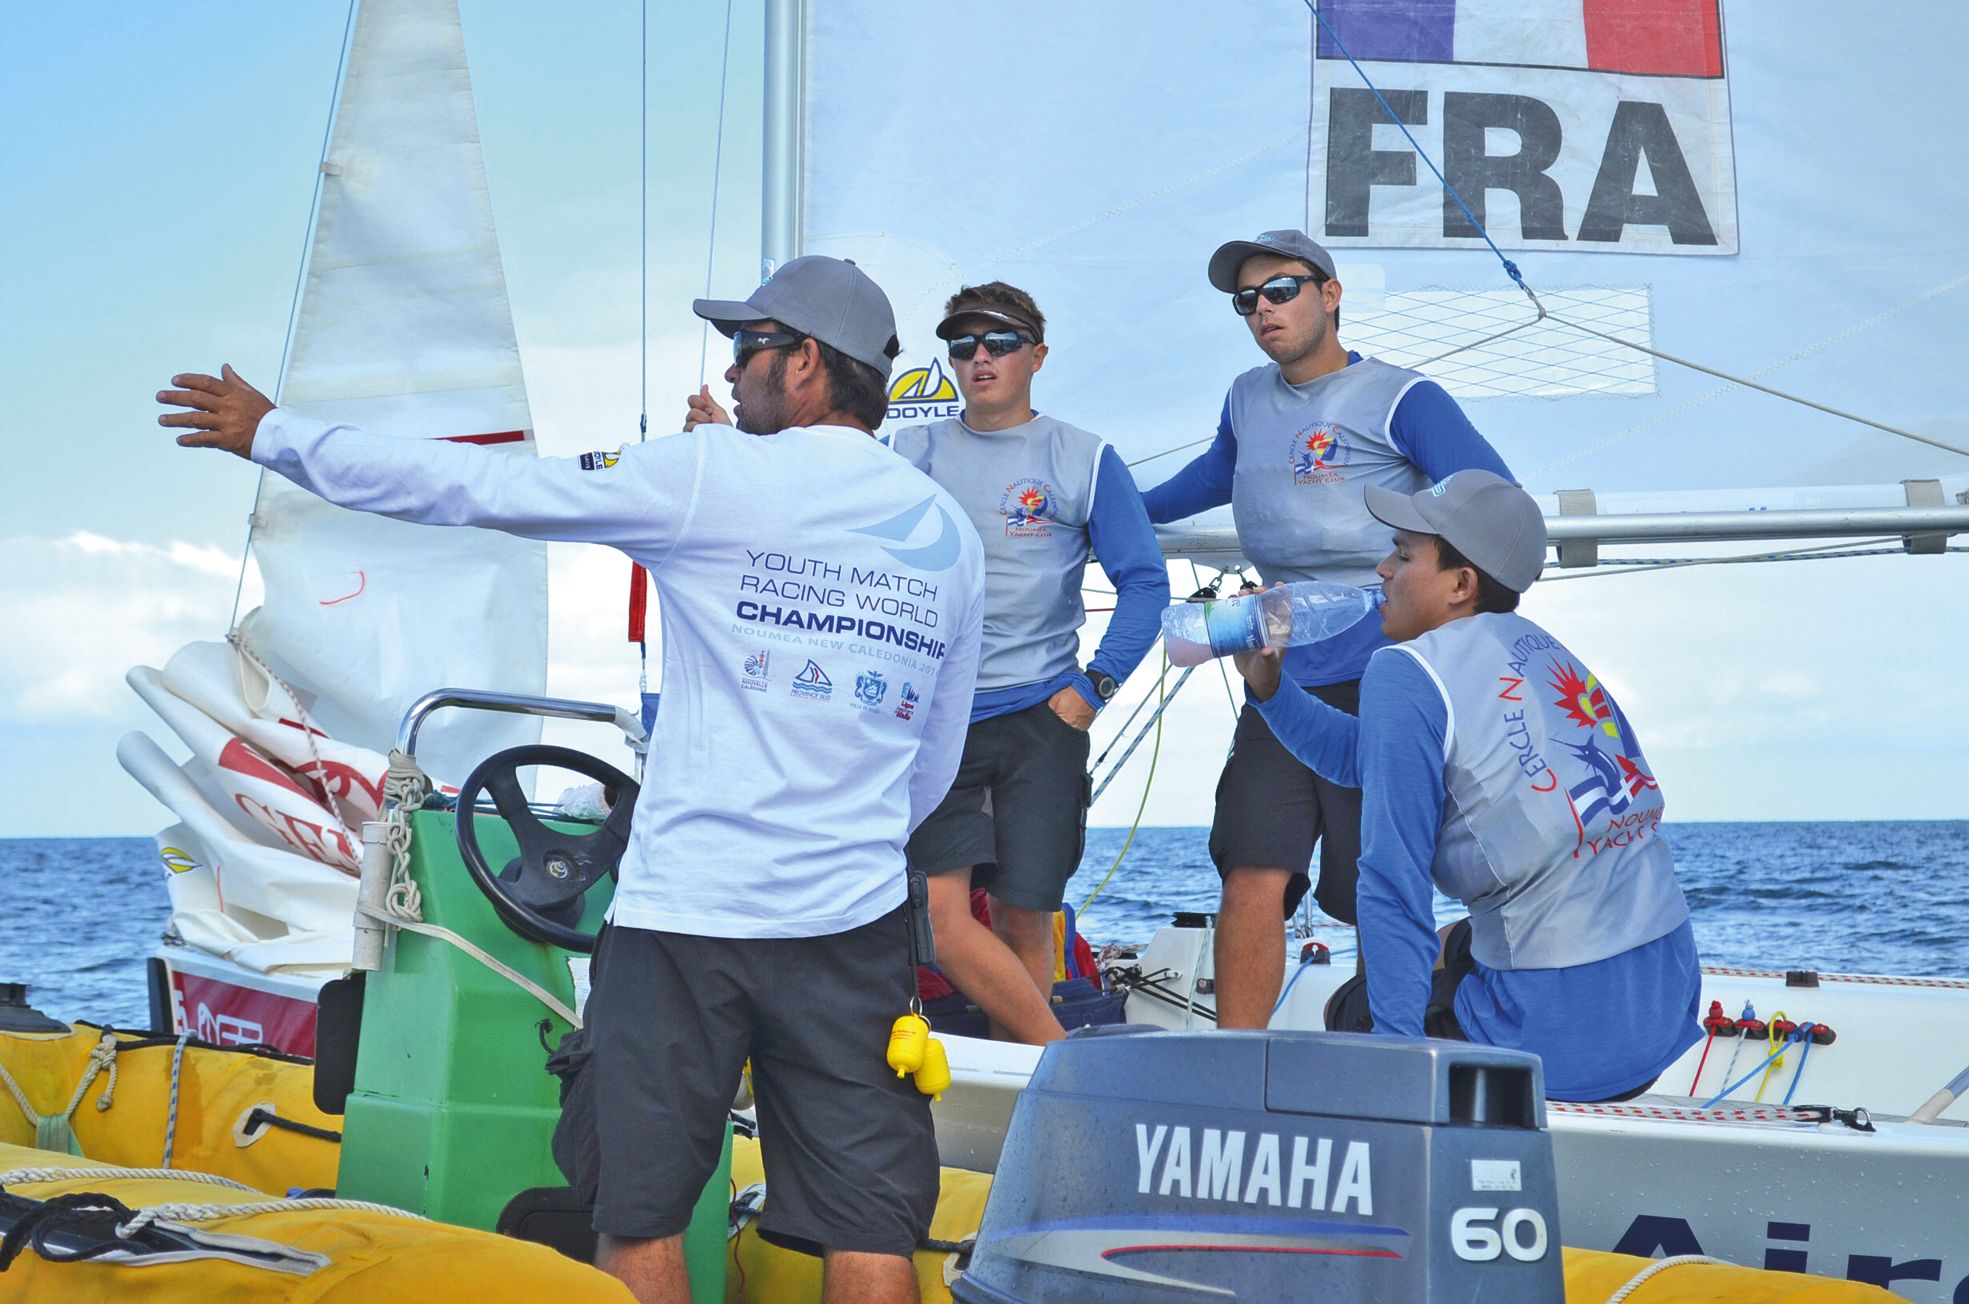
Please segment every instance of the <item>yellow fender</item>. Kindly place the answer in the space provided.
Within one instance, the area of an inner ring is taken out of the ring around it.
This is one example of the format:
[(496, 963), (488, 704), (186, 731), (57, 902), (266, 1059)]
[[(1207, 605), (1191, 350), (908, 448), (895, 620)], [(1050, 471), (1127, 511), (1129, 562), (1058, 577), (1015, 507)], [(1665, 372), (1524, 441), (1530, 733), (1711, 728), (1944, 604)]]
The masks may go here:
[[(427, 1304), (447, 1300), (548, 1300), (560, 1304), (629, 1304), (633, 1297), (618, 1281), (545, 1247), (489, 1233), (385, 1213), (335, 1209), (251, 1214), (195, 1223), (200, 1229), (267, 1240), (327, 1257), (328, 1264), (303, 1277), (222, 1260), (126, 1265), (93, 1261), (53, 1263), (26, 1249), (0, 1278), (0, 1298), (61, 1301), (65, 1304), (149, 1304), (154, 1301), (297, 1302), (301, 1304)], [(10, 1183), (10, 1193), (41, 1200), (73, 1192), (104, 1192), (132, 1207), (183, 1203), (236, 1205), (265, 1200), (262, 1194), (179, 1179), (105, 1177)], [(0, 1144), (0, 1171), (41, 1167), (114, 1169), (64, 1154)]]
[[(333, 1141), (267, 1125), (250, 1132), (244, 1122), (256, 1107), (269, 1107), (281, 1118), (339, 1134), (342, 1120), (317, 1111), (312, 1102), (312, 1064), (226, 1049), (187, 1047), (182, 1058), (172, 1167), (220, 1175), (270, 1194), (335, 1186), (339, 1145)], [(131, 1047), (149, 1034), (116, 1033), (115, 1084), (106, 1068), (95, 1075), (70, 1119), (82, 1155), (121, 1167), (152, 1168), (161, 1166), (169, 1107), (174, 1044)], [(81, 1023), (69, 1034), (0, 1033), (0, 1062), (40, 1116), (57, 1115), (67, 1108), (104, 1033), (101, 1029)], [(10, 1092), (0, 1085), (0, 1143), (33, 1147), (37, 1134)]]

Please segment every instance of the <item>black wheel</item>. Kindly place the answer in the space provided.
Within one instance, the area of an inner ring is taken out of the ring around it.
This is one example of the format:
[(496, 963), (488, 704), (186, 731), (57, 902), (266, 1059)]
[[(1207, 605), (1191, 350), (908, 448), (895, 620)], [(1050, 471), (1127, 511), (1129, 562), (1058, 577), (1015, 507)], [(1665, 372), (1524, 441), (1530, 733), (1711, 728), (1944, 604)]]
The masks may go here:
[[(605, 877), (613, 877), (626, 847), (638, 785), (615, 768), (587, 754), (558, 746), (532, 745), (502, 750), (478, 764), (458, 793), (457, 840), (467, 870), (507, 926), (522, 937), (581, 953), (592, 952), (595, 937), (576, 928), (586, 892)], [(520, 767), (551, 764), (605, 784), (615, 795), (610, 815), (600, 828), (582, 835), (553, 830), (532, 811), (517, 776)], [(488, 795), (518, 841), (519, 853), (495, 874), (487, 863), (476, 832), (474, 810), (481, 794)]]

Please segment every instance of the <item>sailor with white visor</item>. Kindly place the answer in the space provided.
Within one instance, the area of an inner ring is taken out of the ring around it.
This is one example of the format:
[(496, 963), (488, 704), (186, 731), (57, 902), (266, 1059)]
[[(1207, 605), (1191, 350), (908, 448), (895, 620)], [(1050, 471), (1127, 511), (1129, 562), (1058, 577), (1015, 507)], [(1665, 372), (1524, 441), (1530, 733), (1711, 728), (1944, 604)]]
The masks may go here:
[[(1362, 680), (1357, 718), (1299, 692), (1283, 692), (1277, 652), (1243, 655), (1237, 663), (1274, 734), (1296, 757), (1328, 778), (1363, 788), (1358, 923), (1366, 970), (1337, 990), (1326, 1011), (1329, 1028), (1459, 1038), (1534, 1052), (1543, 1057), (1547, 1095), (1568, 1100), (1613, 1100), (1641, 1092), (1698, 1037), (1699, 966), (1689, 914), (1660, 825), (1664, 798), (1627, 716), (1588, 665), (1515, 607), (1542, 570), (1547, 540), (1543, 518), (1528, 493), (1489, 471), (1467, 469), (1413, 495), (1369, 486), (1366, 509), (1394, 531), (1394, 548), (1376, 569), (1384, 584), (1383, 632), (1394, 644), (1373, 654)], [(1432, 912), (1432, 888), (1465, 903), (1471, 914), (1438, 934)]]

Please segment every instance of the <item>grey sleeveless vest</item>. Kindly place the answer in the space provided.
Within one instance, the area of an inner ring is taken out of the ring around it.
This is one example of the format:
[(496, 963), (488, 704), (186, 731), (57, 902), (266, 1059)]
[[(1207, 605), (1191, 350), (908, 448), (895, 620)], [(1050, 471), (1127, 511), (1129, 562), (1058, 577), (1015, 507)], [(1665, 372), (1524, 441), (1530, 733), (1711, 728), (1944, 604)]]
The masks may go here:
[(986, 575), (984, 631), (977, 687), (981, 692), (1041, 681), (1078, 668), (1078, 630), (1086, 617), (1080, 589), (1090, 550), (1088, 528), (1103, 441), (1093, 434), (1041, 414), (1017, 428), (979, 433), (957, 419), (899, 429), (889, 439), (892, 448), (947, 489), (964, 508), (984, 544)]
[(1515, 613), (1465, 617), (1375, 655), (1412, 655), (1434, 679), (1447, 705), (1446, 798), (1432, 869), (1438, 887), (1470, 906), (1475, 957), (1494, 969), (1556, 968), (1591, 963), (1643, 945), (1676, 929), (1690, 914), (1659, 830), (1664, 800), (1627, 719), (1588, 667), (1543, 629)]
[(1232, 503), (1241, 549), (1266, 580), (1324, 579), (1360, 586), (1378, 585), (1373, 567), (1390, 551), (1391, 530), (1366, 512), (1364, 485), (1377, 484), (1407, 495), (1429, 485), (1428, 477), (1394, 446), (1389, 426), (1398, 400), (1421, 375), (1371, 359), (1364, 359), (1299, 387), (1288, 384), (1275, 364), (1256, 368), (1235, 378), (1227, 400), (1237, 448)]

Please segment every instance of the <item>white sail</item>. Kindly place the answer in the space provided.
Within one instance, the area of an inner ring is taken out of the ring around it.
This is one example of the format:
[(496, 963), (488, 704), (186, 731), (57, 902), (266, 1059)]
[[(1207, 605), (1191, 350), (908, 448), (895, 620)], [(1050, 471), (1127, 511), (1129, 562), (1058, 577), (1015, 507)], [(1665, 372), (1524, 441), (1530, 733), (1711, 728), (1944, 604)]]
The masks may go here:
[[(905, 17), (871, 0), (807, 0), (799, 72), (795, 250), (856, 257), (897, 299), (905, 350), (898, 373), (930, 362), (940, 301), (956, 284), (1004, 277), (1035, 293), (1058, 345), (1044, 376), (1048, 408), (1101, 431), (1135, 461), (1211, 436), (1229, 378), (1263, 360), (1203, 267), (1219, 242), (1299, 225), (1336, 250), (1343, 284), (1342, 341), (1442, 379), (1533, 492), (1843, 485), (1945, 476), (1948, 501), (1968, 486), (1969, 459), (1655, 358), (1589, 332), (1615, 335), (1954, 446), (1969, 448), (1953, 353), (1969, 332), (1969, 268), (1947, 215), (1969, 210), (1969, 178), (1922, 125), (1960, 118), (1956, 52), (1969, 37), (1969, 9), (1939, 0), (1897, 6), (1891, 24), (1776, 6), (1664, 0), (1530, 6), (1511, 0), (1399, 4), (1322, 0), (1321, 13), (1541, 297), (1553, 318), (1544, 322), (1300, 0), (1107, 0), (1001, 4), (984, 32), (964, 8), (916, 7)], [(1145, 486), (1173, 473), (1194, 450), (1137, 467)]]
[[(279, 401), (310, 416), (345, 420), (403, 438), (462, 440), (484, 445), (487, 455), (533, 456), (533, 433), (497, 246), (456, 5), (370, 0), (358, 14), (322, 181), (318, 216)], [(387, 748), (408, 705), (433, 687), (460, 686), (539, 695), (545, 683), (545, 547), (491, 532), (414, 526), (335, 508), (277, 477), (262, 478), (252, 547), (267, 589), (264, 604), (241, 624), (249, 645), (306, 693), (313, 724), (340, 740), (378, 750)], [(538, 739), (538, 725), (525, 717), (454, 714), (433, 722), (419, 753), (427, 771), (456, 781), (490, 750)]]
[[(160, 838), (179, 940), (256, 969), (347, 963), (362, 821), (377, 817), (388, 750), (407, 707), (434, 688), (459, 687), (541, 695), (546, 675), (545, 547), (492, 532), (415, 526), (334, 508), (274, 475), (262, 477), (250, 545), (266, 596), (241, 622), (234, 644), (192, 643), (159, 670), (138, 666), (128, 680), (193, 753), (181, 768), (141, 734), (124, 739), (118, 759), (179, 821)], [(491, 456), (534, 456), (533, 432), (494, 229), (456, 5), (450, 0), (367, 0), (356, 21), (323, 172), (315, 228), (278, 397), (285, 407), (403, 438), (467, 441)], [(539, 740), (536, 717), (452, 712), (433, 721), (419, 737), (418, 759), (429, 774), (456, 781), (493, 750)]]

